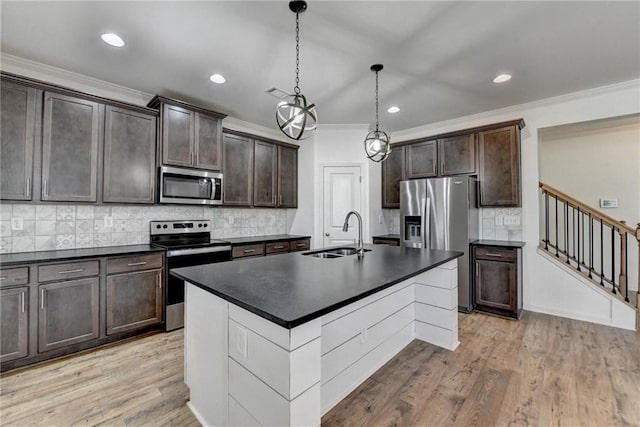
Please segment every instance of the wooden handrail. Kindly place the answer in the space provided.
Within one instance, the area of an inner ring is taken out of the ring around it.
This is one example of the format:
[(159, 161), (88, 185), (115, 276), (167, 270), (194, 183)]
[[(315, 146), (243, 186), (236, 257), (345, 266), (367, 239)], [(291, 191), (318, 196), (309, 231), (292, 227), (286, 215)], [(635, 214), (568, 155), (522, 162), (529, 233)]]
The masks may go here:
[(640, 222), (635, 230), (632, 228), (623, 221), (620, 221), (605, 214), (574, 198), (546, 184), (539, 182), (539, 186), (541, 190), (554, 196), (578, 208), (585, 213), (591, 213), (594, 218), (601, 219), (605, 223), (611, 227), (616, 228), (620, 231), (625, 231), (632, 235), (640, 242)]

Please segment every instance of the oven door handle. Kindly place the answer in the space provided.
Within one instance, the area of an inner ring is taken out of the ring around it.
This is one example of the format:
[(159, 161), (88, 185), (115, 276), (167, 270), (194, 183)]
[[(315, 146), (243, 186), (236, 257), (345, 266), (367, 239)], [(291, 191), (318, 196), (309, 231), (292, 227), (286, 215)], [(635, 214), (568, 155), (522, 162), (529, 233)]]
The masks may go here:
[(172, 257), (186, 255), (203, 254), (210, 253), (227, 252), (231, 252), (231, 246), (229, 245), (227, 246), (221, 246), (201, 248), (187, 249), (181, 249), (171, 250), (167, 251), (167, 257)]

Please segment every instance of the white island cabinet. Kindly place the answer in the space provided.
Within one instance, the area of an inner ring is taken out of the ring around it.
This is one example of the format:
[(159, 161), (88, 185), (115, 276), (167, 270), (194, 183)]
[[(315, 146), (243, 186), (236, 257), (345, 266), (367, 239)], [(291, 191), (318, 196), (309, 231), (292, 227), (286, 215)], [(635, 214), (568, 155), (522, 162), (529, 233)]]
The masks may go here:
[(186, 287), (185, 349), (185, 381), (190, 389), (189, 407), (201, 423), (206, 426), (249, 425), (282, 426), (319, 426), (323, 415), (413, 340), (419, 339), (453, 351), (458, 345), (457, 288), (457, 260), (454, 259), (291, 328), (284, 327), (269, 319), (264, 313), (258, 315), (189, 282)]

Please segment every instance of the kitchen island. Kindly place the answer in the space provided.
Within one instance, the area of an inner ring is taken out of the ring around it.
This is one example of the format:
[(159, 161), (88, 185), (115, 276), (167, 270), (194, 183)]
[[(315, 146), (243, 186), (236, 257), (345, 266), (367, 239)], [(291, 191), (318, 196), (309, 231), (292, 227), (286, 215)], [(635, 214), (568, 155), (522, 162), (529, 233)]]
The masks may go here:
[(185, 348), (185, 381), (190, 389), (189, 407), (203, 425), (320, 425), (321, 416), (330, 409), (415, 338), (452, 350), (458, 345), (457, 304), (457, 259), (462, 253), (381, 246), (368, 246), (369, 250), (361, 260), (356, 255), (324, 259), (298, 253), (177, 269), (170, 272), (186, 281)]

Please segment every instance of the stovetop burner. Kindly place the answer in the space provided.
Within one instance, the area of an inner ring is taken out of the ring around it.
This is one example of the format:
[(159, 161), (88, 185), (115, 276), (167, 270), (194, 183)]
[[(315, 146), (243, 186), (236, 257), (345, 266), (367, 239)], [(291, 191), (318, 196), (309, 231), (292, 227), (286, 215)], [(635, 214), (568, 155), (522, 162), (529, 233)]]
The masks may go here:
[(151, 221), (150, 225), (151, 245), (167, 249), (201, 248), (206, 247), (225, 246), (230, 245), (230, 242), (216, 239), (211, 239), (211, 220), (195, 220), (193, 221)]

